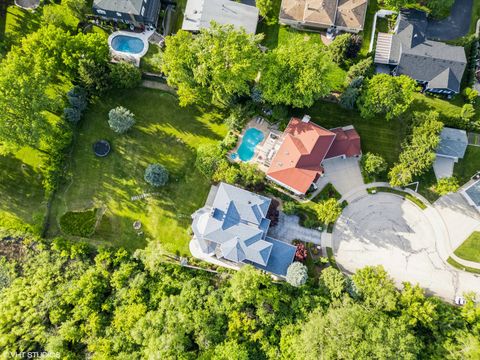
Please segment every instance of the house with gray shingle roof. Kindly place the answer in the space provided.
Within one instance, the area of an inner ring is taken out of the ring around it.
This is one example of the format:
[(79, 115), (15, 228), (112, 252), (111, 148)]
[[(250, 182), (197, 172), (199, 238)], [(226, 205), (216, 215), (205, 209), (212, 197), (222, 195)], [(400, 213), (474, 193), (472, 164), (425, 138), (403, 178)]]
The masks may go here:
[(266, 216), (271, 203), (269, 198), (253, 193), (225, 183), (220, 183), (217, 187), (213, 187), (204, 207), (196, 211), (192, 216), (192, 228), (194, 235), (192, 239), (204, 255), (226, 260), (237, 264), (241, 263), (249, 264), (278, 276), (285, 276), (289, 265), (293, 262), (296, 247), (273, 238), (266, 236), (271, 222)]
[(93, 13), (99, 17), (108, 20), (112, 20), (129, 24), (132, 24), (136, 27), (140, 27), (149, 26), (156, 27), (158, 21), (161, 4), (160, 0), (94, 0), (93, 5)]
[(464, 157), (468, 144), (468, 138), (465, 130), (444, 127), (440, 135), (440, 143), (435, 151), (436, 155), (436, 159), (433, 166), (435, 174), (438, 179), (446, 177), (451, 177), (453, 174), (454, 164)]
[(427, 17), (426, 12), (410, 9), (401, 11), (398, 18), (394, 34), (379, 33), (377, 43), (375, 58), (375, 63), (389, 65), (393, 75), (408, 75), (417, 81), (428, 92), (437, 94), (452, 95), (460, 92), (460, 86), (467, 62), (464, 48), (426, 39)]

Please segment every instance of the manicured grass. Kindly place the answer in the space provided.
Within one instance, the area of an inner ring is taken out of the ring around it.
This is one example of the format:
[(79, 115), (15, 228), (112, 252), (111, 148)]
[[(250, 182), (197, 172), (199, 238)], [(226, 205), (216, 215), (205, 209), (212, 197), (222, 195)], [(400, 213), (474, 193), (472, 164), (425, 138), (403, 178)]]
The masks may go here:
[[(174, 95), (156, 90), (140, 88), (108, 94), (89, 108), (79, 127), (68, 171), (70, 178), (58, 191), (52, 206), (50, 236), (62, 234), (57, 222), (65, 212), (82, 210), (90, 208), (107, 208), (96, 232), (89, 240), (92, 244), (121, 246), (131, 249), (143, 247), (148, 240), (160, 241), (166, 251), (188, 254), (189, 230), (192, 213), (204, 205), (211, 183), (194, 169), (196, 149), (199, 145), (221, 140), (226, 133), (226, 127), (215, 119), (192, 108), (180, 108)], [(119, 105), (125, 106), (135, 114), (137, 123), (129, 133), (122, 135), (114, 133), (107, 124), (108, 110)], [(170, 174), (170, 180), (166, 187), (160, 189), (149, 186), (143, 179), (145, 169), (149, 163), (159, 163), (165, 166)], [(105, 158), (95, 158), (92, 149), (93, 143), (99, 139), (109, 140), (113, 151)], [(137, 220), (141, 220), (143, 235), (138, 235), (132, 224)], [(130, 199), (145, 193), (153, 195), (137, 201)]]
[(12, 153), (5, 152), (0, 144), (0, 234), (4, 230), (16, 230), (29, 229), (39, 233), (43, 224), (43, 220), (46, 212), (46, 202), (44, 196), (44, 191), (42, 185), (42, 176), (39, 168), (43, 161), (38, 151), (28, 148), (22, 148)]
[(401, 150), (401, 143), (405, 135), (405, 128), (404, 123), (400, 120), (387, 122), (384, 118), (379, 117), (369, 120), (362, 119), (358, 111), (352, 111), (341, 108), (338, 104), (321, 101), (318, 101), (312, 108), (305, 110), (296, 110), (295, 115), (300, 116), (307, 114), (311, 115), (314, 122), (326, 128), (331, 128), (349, 125), (353, 125), (361, 137), (362, 147), (363, 153), (372, 152), (381, 155), (388, 162), (390, 166), (396, 161)]
[(142, 57), (140, 64), (141, 71), (152, 73), (161, 73), (161, 63), (162, 55), (160, 47), (152, 44), (150, 44), (146, 55)]
[(311, 199), (312, 202), (320, 202), (324, 200), (326, 200), (330, 198), (334, 198), (338, 200), (341, 198), (341, 195), (331, 183), (328, 183), (321, 191), (318, 195)]
[(476, 231), (471, 234), (453, 253), (462, 259), (470, 261), (479, 262), (479, 268), (480, 266), (480, 232)]
[(478, 19), (480, 19), (480, 0), (473, 0), (472, 14), (471, 21), (470, 29), (470, 33), (474, 34), (476, 30), (476, 24)]
[(454, 165), (454, 176), (458, 178), (460, 184), (462, 185), (470, 180), (471, 177), (478, 171), (480, 171), (480, 147), (476, 146), (468, 146), (464, 158)]
[(360, 52), (360, 56), (367, 56), (371, 39), (371, 35), (373, 26), (373, 22), (375, 14), (379, 9), (378, 2), (377, 0), (369, 0), (368, 6), (364, 25), (364, 29), (362, 33), (363, 40), (362, 45)]
[(39, 9), (34, 12), (27, 11), (12, 5), (7, 8), (6, 18), (0, 21), (0, 43), (4, 44), (3, 48), (0, 45), (0, 55), (7, 50), (12, 45), (18, 44), (25, 35), (35, 31), (39, 28), (42, 11)]
[(480, 269), (478, 269), (470, 267), (466, 267), (463, 265), (454, 260), (453, 258), (449, 257), (447, 260), (448, 263), (454, 267), (461, 270), (469, 272), (474, 273), (480, 274)]

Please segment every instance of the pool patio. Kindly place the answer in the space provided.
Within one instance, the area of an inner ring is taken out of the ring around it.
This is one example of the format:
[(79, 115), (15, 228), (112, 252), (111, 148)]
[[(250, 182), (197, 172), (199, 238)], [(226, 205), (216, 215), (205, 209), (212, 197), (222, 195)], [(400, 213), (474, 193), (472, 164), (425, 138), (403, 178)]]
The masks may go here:
[[(139, 33), (128, 31), (117, 31), (112, 33), (108, 38), (108, 43), (110, 50), (112, 61), (117, 62), (122, 61), (126, 61), (134, 64), (138, 67), (140, 64), (140, 59), (147, 53), (149, 46), (149, 39), (155, 32), (155, 30), (150, 30)], [(113, 40), (119, 36), (128, 37), (141, 40), (143, 44), (143, 48), (140, 52), (136, 53), (132, 53), (119, 50), (116, 50), (112, 45)]]
[(278, 130), (278, 126), (269, 124), (267, 120), (259, 116), (257, 116), (247, 123), (240, 136), (239, 137), (236, 147), (228, 153), (229, 160), (235, 162), (239, 162), (243, 161), (238, 156), (238, 150), (242, 143), (245, 134), (249, 129), (254, 128), (262, 132), (264, 136), (263, 140), (255, 146), (253, 157), (248, 162), (257, 165), (261, 171), (265, 172), (268, 170), (271, 161), (278, 150), (283, 140), (283, 132)]

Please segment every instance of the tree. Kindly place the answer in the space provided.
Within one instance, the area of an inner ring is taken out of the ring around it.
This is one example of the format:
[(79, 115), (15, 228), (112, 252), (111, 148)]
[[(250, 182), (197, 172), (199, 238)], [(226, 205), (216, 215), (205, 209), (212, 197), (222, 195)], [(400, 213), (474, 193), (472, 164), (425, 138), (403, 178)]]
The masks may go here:
[(277, 23), (278, 21), (278, 7), (277, 2), (276, 2), (272, 0), (257, 0), (255, 4), (255, 6), (259, 9), (259, 13), (262, 18), (263, 16), (264, 22), (268, 25), (273, 25)]
[(464, 104), (462, 108), (461, 107), (460, 117), (465, 120), (467, 121), (471, 119), (475, 116), (475, 109), (473, 105), (471, 104)]
[(368, 152), (362, 156), (361, 163), (361, 164), (363, 171), (369, 175), (376, 175), (383, 172), (387, 170), (387, 164), (385, 160), (379, 155), (372, 153)]
[(98, 63), (93, 60), (89, 59), (85, 59), (80, 61), (78, 70), (79, 74), (79, 80), (83, 87), (92, 95), (99, 95), (107, 91), (110, 87), (110, 81), (109, 68), (106, 64), (102, 63)]
[(286, 280), (289, 284), (295, 287), (297, 287), (301, 286), (305, 284), (308, 278), (308, 270), (306, 266), (299, 262), (294, 262), (287, 268)]
[(339, 65), (343, 65), (347, 58), (347, 52), (350, 46), (352, 39), (353, 35), (349, 33), (345, 33), (336, 37), (329, 46), (328, 49), (332, 60)]
[(220, 163), (224, 158), (225, 155), (218, 144), (207, 144), (197, 147), (197, 154), (195, 163), (195, 167), (205, 176), (210, 179), (213, 177)]
[(134, 114), (127, 109), (121, 106), (117, 107), (109, 111), (109, 117), (108, 122), (111, 129), (120, 134), (126, 133), (135, 123)]
[(259, 85), (264, 100), (272, 104), (277, 105), (281, 104), (294, 106), (299, 108), (311, 106), (320, 97), (328, 95), (332, 87), (332, 82), (329, 76), (331, 68), (330, 60), (324, 48), (320, 45), (303, 39), (298, 37), (293, 37), (288, 42), (279, 46), (273, 50), (267, 53), (264, 67), (259, 81)]
[(296, 333), (287, 337), (289, 329), (285, 329), (282, 333), (281, 351), (283, 359), (302, 360), (329, 359), (365, 360), (370, 359), (416, 359), (421, 349), (420, 340), (416, 338), (415, 333), (400, 319), (390, 317), (381, 312), (365, 308), (360, 304), (349, 303), (340, 307), (331, 307), (324, 313), (317, 311), (310, 315), (306, 322), (298, 325)]
[(347, 73), (347, 82), (349, 83), (354, 79), (359, 77), (368, 78), (372, 75), (373, 75), (373, 61), (372, 57), (368, 57), (368, 58), (362, 60), (350, 67), (350, 68)]
[(326, 290), (330, 297), (335, 298), (339, 298), (344, 292), (346, 288), (347, 282), (345, 276), (341, 272), (334, 268), (330, 266), (322, 271), (320, 277), (320, 286)]
[(110, 74), (112, 86), (115, 88), (124, 89), (128, 89), (137, 87), (141, 81), (141, 72), (139, 68), (132, 64), (124, 62), (110, 64)]
[(229, 161), (224, 158), (217, 162), (217, 167), (211, 179), (215, 182), (225, 182), (233, 185), (237, 183), (241, 179), (241, 175), (238, 167), (234, 165), (229, 163)]
[(389, 182), (392, 187), (405, 186), (409, 184), (413, 181), (413, 175), (409, 167), (403, 163), (399, 163), (390, 169), (388, 176), (389, 178)]
[(385, 74), (377, 74), (367, 81), (365, 88), (359, 100), (359, 105), (361, 116), (367, 119), (373, 118), (376, 115), (384, 115), (387, 121), (391, 120), (400, 116), (408, 110), (413, 101), (417, 85), (415, 81), (408, 76), (402, 75), (396, 77)]
[(236, 340), (228, 340), (216, 346), (214, 350), (213, 354), (211, 358), (213, 360), (248, 360), (249, 356), (247, 347), (243, 344), (239, 344)]
[(315, 210), (317, 214), (319, 220), (326, 224), (334, 223), (338, 218), (341, 214), (342, 210), (340, 203), (334, 198), (328, 199), (315, 204)]
[(363, 299), (364, 303), (368, 306), (383, 311), (393, 311), (397, 309), (398, 294), (394, 283), (382, 266), (368, 266), (357, 271), (352, 277), (358, 293)]
[(70, 107), (64, 109), (64, 116), (67, 121), (74, 123), (78, 123), (80, 120), (82, 115), (78, 108)]
[(436, 185), (434, 186), (434, 190), (437, 194), (442, 195), (444, 195), (455, 192), (459, 189), (459, 184), (457, 178), (453, 177), (448, 177), (450, 178), (442, 178), (438, 180)]
[(359, 88), (348, 86), (345, 91), (341, 94), (339, 104), (342, 108), (350, 110), (352, 110), (356, 107), (357, 100), (360, 95), (361, 91)]
[(177, 88), (181, 107), (191, 104), (213, 104), (224, 108), (231, 103), (236, 96), (249, 95), (251, 85), (257, 76), (260, 62), (261, 54), (258, 45), (262, 39), (262, 35), (250, 35), (243, 30), (237, 30), (231, 25), (220, 25), (213, 23), (211, 27), (202, 29), (199, 34), (194, 37), (190, 32), (180, 31), (175, 35), (166, 38), (166, 47), (163, 58), (162, 70), (167, 77), (168, 84)]
[(164, 186), (168, 181), (169, 175), (167, 169), (163, 166), (159, 164), (149, 164), (146, 169), (144, 176), (144, 180), (151, 185), (157, 187)]
[(248, 187), (254, 187), (264, 182), (265, 178), (265, 173), (259, 170), (258, 167), (252, 164), (242, 162), (239, 167), (239, 171), (242, 185)]

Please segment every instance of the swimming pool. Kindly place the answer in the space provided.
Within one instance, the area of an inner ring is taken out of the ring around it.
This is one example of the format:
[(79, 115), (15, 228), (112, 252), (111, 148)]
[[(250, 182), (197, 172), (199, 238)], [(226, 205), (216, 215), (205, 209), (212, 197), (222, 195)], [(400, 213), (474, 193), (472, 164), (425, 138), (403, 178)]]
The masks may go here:
[(243, 161), (247, 161), (251, 160), (254, 154), (255, 147), (261, 142), (262, 142), (264, 138), (264, 134), (259, 130), (255, 128), (251, 128), (246, 130), (239, 148), (237, 152), (239, 157)]
[(143, 52), (144, 48), (144, 42), (139, 38), (126, 35), (117, 35), (111, 39), (111, 46), (114, 50), (127, 53), (134, 54), (139, 54)]

